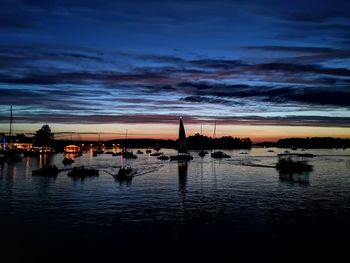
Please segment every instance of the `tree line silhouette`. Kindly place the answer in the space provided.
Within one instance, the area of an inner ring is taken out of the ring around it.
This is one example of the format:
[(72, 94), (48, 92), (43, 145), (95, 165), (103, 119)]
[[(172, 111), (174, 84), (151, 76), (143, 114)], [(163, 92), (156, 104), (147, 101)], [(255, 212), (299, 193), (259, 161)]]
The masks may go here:
[[(329, 137), (310, 137), (305, 138), (290, 138), (280, 139), (276, 142), (265, 142), (254, 144), (256, 146), (274, 147), (283, 148), (290, 148), (294, 147), (299, 148), (350, 148), (350, 139), (346, 139)], [(218, 149), (250, 149), (253, 145), (252, 141), (248, 138), (241, 138), (229, 136), (225, 136), (218, 138), (214, 138), (202, 135), (198, 133), (197, 134), (187, 137), (187, 143), (188, 149), (193, 150)], [(98, 146), (103, 143), (89, 140), (70, 141), (72, 140), (55, 140), (54, 135), (48, 125), (44, 125), (40, 129), (36, 131), (33, 137), (28, 137), (23, 134), (19, 134), (10, 137), (3, 134), (2, 136), (7, 137), (7, 142), (30, 142), (34, 143), (34, 146), (49, 146), (54, 148), (59, 151), (63, 150), (63, 146), (70, 144), (81, 144)], [(150, 139), (116, 139), (102, 142), (108, 147), (119, 144), (120, 147), (135, 148), (157, 148), (170, 148), (177, 149), (178, 145), (178, 140)]]
[(293, 148), (291, 147), (300, 148), (319, 149), (324, 148), (322, 149), (341, 148), (350, 148), (350, 139), (337, 138), (329, 137), (309, 137), (305, 138), (290, 138), (280, 139), (276, 142), (264, 142), (255, 144), (255, 146), (271, 147), (284, 148)]
[[(187, 137), (187, 143), (188, 149), (192, 150), (211, 149), (248, 149), (252, 147), (252, 141), (248, 138), (242, 139), (230, 136), (226, 136), (219, 138), (215, 138), (204, 136), (199, 134), (195, 134), (195, 135)], [(149, 147), (154, 148), (158, 147), (161, 148), (169, 148), (178, 149), (178, 140), (174, 140), (148, 139), (117, 139), (115, 140), (106, 141), (105, 144), (111, 145), (112, 144), (118, 144), (123, 147), (132, 148), (145, 148)]]
[(277, 141), (277, 147), (284, 148), (289, 148), (293, 147), (302, 148), (349, 148), (350, 146), (350, 139), (335, 138), (329, 137), (314, 137), (310, 138), (309, 137), (305, 138), (291, 138), (281, 139)]

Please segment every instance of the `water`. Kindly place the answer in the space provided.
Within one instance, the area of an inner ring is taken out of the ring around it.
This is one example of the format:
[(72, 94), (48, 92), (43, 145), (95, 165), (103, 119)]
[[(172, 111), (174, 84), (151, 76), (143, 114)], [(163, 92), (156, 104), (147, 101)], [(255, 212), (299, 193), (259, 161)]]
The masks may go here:
[[(16, 163), (0, 163), (0, 233), (11, 258), (20, 260), (36, 251), (41, 255), (47, 252), (51, 255), (59, 249), (61, 255), (68, 251), (80, 258), (83, 254), (87, 257), (108, 254), (116, 248), (131, 251), (142, 248), (152, 249), (155, 245), (160, 248), (156, 254), (180, 247), (190, 253), (204, 255), (212, 253), (216, 256), (231, 253), (234, 247), (237, 252), (246, 251), (277, 251), (310, 249), (310, 245), (318, 243), (319, 247), (338, 248), (350, 241), (350, 150), (308, 150), (317, 156), (308, 161), (313, 165), (312, 173), (300, 175), (280, 175), (273, 167), (277, 160), (276, 154), (285, 150), (277, 149), (270, 153), (261, 148), (255, 148), (243, 155), (240, 150), (226, 151), (233, 158), (222, 160), (212, 160), (209, 155), (201, 159), (196, 152), (191, 152), (195, 159), (186, 165), (175, 162), (158, 160), (145, 154), (128, 163), (139, 172), (130, 183), (116, 182), (109, 173), (117, 173), (121, 158), (101, 153), (97, 158), (88, 153), (78, 158), (72, 166), (83, 165), (100, 169), (100, 176), (83, 180), (74, 180), (67, 176), (67, 170), (51, 178), (30, 175), (32, 170), (41, 167), (46, 163), (52, 163), (62, 168), (63, 153), (48, 157), (27, 157)], [(174, 150), (161, 150), (168, 154), (174, 154)]]

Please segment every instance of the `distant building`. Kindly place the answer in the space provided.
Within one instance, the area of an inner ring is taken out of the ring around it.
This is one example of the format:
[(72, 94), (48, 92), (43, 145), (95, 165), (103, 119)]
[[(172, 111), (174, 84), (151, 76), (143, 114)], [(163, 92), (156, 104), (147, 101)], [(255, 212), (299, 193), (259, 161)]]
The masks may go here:
[(73, 145), (69, 145), (64, 147), (64, 152), (67, 153), (79, 153), (81, 152), (81, 148), (79, 146)]
[(31, 143), (27, 143), (17, 142), (15, 143), (9, 143), (8, 146), (10, 149), (17, 149), (28, 150), (32, 150), (33, 146), (33, 144)]
[(0, 134), (0, 150), (5, 149), (7, 144), (6, 141), (6, 139), (4, 135)]
[(19, 142), (18, 140), (15, 142), (8, 142), (10, 141), (6, 140), (6, 137), (2, 135), (0, 135), (0, 149), (17, 149), (31, 151), (33, 148), (33, 144), (29, 142)]
[(33, 147), (32, 151), (37, 153), (46, 154), (55, 153), (55, 149), (50, 147), (41, 146), (39, 147)]

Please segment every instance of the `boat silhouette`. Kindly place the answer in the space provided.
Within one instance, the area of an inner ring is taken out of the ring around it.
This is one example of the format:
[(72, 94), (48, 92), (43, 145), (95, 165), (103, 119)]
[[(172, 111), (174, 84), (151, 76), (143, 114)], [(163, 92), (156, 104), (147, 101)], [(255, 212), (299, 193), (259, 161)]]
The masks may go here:
[(178, 150), (178, 155), (172, 156), (170, 156), (170, 160), (187, 161), (191, 160), (194, 158), (188, 153), (187, 148), (186, 136), (183, 122), (181, 117), (180, 116), (179, 127), (179, 134), (178, 143), (179, 141)]
[(134, 176), (137, 172), (133, 169), (130, 167), (120, 167), (117, 174), (112, 175), (116, 180), (121, 181), (131, 181)]
[(65, 157), (64, 158), (62, 162), (63, 165), (69, 165), (75, 162), (74, 159)]
[(231, 158), (231, 156), (221, 151), (216, 151), (212, 153), (211, 152), (211, 157), (215, 159), (227, 158)]

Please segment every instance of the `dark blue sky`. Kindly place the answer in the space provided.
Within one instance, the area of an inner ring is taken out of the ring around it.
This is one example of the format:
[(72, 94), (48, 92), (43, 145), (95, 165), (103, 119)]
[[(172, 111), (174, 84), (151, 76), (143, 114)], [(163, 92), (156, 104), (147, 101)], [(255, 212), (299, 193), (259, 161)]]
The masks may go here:
[[(62, 1), (0, 0), (0, 131), (7, 130), (9, 104), (14, 105), (18, 130), (32, 131), (35, 124), (49, 123), (62, 130), (64, 124), (72, 124), (69, 128), (74, 130), (74, 124), (84, 124), (90, 132), (96, 131), (96, 125), (101, 123), (113, 125), (174, 124), (178, 116), (183, 115), (188, 124), (211, 123), (216, 120), (223, 125), (285, 126), (346, 128), (350, 126), (350, 1), (219, 1), (140, 1)], [(134, 133), (141, 134), (139, 126)]]

